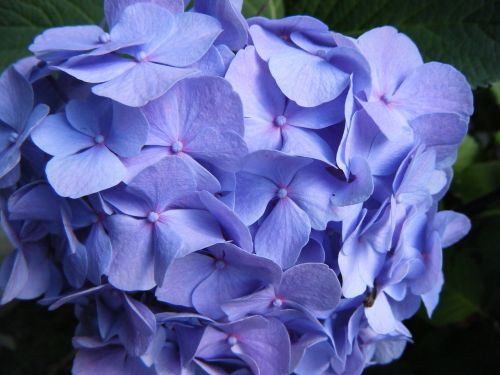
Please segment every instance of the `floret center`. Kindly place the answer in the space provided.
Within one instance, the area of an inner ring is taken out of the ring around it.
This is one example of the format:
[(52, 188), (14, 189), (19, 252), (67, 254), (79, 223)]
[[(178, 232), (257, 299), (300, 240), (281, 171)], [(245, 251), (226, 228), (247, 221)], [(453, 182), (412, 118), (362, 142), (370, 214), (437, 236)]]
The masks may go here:
[(94, 139), (95, 143), (98, 144), (102, 144), (104, 141), (104, 136), (99, 134), (100, 135), (95, 136)]
[(233, 346), (237, 344), (238, 343), (238, 339), (234, 336), (232, 335), (227, 338), (228, 345)]
[(287, 118), (286, 117), (282, 115), (278, 115), (274, 120), (274, 124), (279, 127), (283, 127), (287, 122)]
[(144, 61), (147, 57), (147, 55), (145, 51), (140, 51), (136, 56), (137, 61), (142, 62), (140, 61)]
[(284, 199), (286, 196), (287, 198), (288, 192), (286, 188), (280, 188), (277, 192), (277, 194), (276, 194), (279, 199)]
[(9, 135), (9, 142), (12, 143), (16, 143), (17, 140), (19, 136), (17, 132), (11, 132)]
[(152, 211), (148, 214), (147, 219), (148, 221), (152, 223), (154, 223), (158, 221), (160, 216), (157, 212)]
[(316, 53), (316, 57), (317, 56), (324, 59), (325, 57), (326, 59), (327, 53), (326, 51), (321, 49), (322, 50), (318, 50)]
[(273, 300), (272, 305), (275, 307), (281, 307), (283, 303), (283, 301), (279, 298), (277, 298)]
[(221, 270), (225, 268), (226, 264), (223, 260), (217, 260), (215, 263), (215, 265), (216, 269)]
[(175, 155), (183, 150), (183, 146), (182, 142), (178, 141), (175, 141), (171, 146), (171, 150)]
[(106, 33), (102, 33), (99, 37), (99, 41), (102, 43), (108, 43), (111, 39), (110, 34), (105, 32)]

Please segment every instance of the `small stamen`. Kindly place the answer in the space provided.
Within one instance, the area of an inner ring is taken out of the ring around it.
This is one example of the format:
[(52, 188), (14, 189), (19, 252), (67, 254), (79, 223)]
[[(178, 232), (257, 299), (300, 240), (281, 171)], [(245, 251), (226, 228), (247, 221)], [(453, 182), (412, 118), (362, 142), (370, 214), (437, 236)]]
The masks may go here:
[(276, 194), (279, 199), (284, 199), (286, 196), (287, 198), (288, 192), (286, 188), (280, 188), (277, 193), (278, 194)]
[(98, 135), (94, 137), (94, 140), (96, 144), (102, 144), (104, 141), (104, 136), (102, 135)]
[(19, 136), (18, 133), (15, 132), (11, 132), (9, 135), (9, 142), (12, 143), (16, 143), (17, 140)]
[(226, 264), (223, 260), (217, 260), (215, 263), (215, 265), (216, 269), (221, 270), (225, 268)]
[(233, 337), (232, 335), (227, 338), (228, 345), (233, 346), (237, 344), (238, 343), (238, 339), (234, 336)]
[(99, 37), (99, 41), (102, 43), (108, 43), (111, 39), (110, 34), (105, 32), (106, 33), (101, 34)]
[(317, 56), (324, 59), (325, 57), (326, 59), (327, 53), (325, 50), (319, 50), (316, 52), (316, 56)]
[(142, 62), (140, 61), (144, 61), (147, 57), (147, 55), (145, 51), (140, 51), (136, 56), (137, 61)]
[(281, 307), (283, 303), (283, 301), (279, 298), (277, 298), (273, 300), (272, 305), (275, 307)]
[(279, 127), (283, 127), (287, 123), (287, 119), (286, 117), (282, 115), (278, 115), (274, 120), (274, 124)]
[(175, 141), (171, 146), (171, 150), (175, 155), (183, 150), (183, 146), (182, 142), (178, 141)]
[(158, 221), (160, 216), (157, 212), (156, 212), (153, 211), (148, 214), (147, 219), (149, 222), (154, 223)]

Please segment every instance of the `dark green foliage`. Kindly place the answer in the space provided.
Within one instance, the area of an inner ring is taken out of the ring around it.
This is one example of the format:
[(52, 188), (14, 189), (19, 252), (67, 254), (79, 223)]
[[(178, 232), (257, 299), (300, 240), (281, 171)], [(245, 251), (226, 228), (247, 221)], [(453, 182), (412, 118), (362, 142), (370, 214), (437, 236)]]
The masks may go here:
[(20, 58), (29, 54), (27, 47), (32, 41), (35, 36), (47, 28), (56, 26), (100, 23), (103, 18), (102, 0), (0, 0), (0, 71), (6, 65)]

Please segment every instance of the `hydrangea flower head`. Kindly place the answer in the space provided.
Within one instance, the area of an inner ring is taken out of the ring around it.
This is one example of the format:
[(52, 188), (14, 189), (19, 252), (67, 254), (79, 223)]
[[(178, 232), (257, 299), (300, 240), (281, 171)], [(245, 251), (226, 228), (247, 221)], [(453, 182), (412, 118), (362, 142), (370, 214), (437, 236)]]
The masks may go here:
[(450, 184), (458, 147), (464, 138), (473, 109), (471, 91), (464, 76), (448, 64), (424, 62), (412, 40), (388, 26), (368, 31), (355, 40), (330, 31), (323, 22), (304, 15), (275, 20), (259, 17), (244, 19), (241, 0), (194, 1), (190, 9), (184, 0), (104, 0), (105, 25), (72, 26), (48, 29), (36, 38), (29, 49), (36, 55), (8, 68), (0, 78), (0, 222), (15, 249), (0, 266), (0, 303), (37, 298), (51, 309), (72, 303), (79, 323), (72, 342), (77, 352), (73, 365), (75, 375), (116, 374), (359, 374), (369, 365), (388, 363), (401, 355), (412, 334), (403, 324), (423, 303), (429, 315), (435, 310), (444, 280), (442, 272), (442, 249), (460, 240), (471, 228), (466, 215), (437, 209)]

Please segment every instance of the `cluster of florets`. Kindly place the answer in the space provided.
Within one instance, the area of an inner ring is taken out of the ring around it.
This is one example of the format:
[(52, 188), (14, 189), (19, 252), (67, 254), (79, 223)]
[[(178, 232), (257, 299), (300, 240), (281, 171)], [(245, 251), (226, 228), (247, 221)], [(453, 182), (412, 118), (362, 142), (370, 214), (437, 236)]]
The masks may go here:
[(16, 250), (4, 259), (0, 273), (1, 301), (38, 298), (51, 309), (73, 303), (79, 322), (73, 342), (78, 351), (73, 366), (74, 374), (189, 374), (201, 369), (211, 374), (358, 374), (369, 364), (386, 363), (399, 356), (412, 336), (401, 322), (413, 315), (422, 302), (430, 315), (436, 306), (443, 281), (442, 250), (466, 235), (470, 225), (465, 215), (436, 209), (450, 183), (458, 146), (465, 135), (473, 108), (470, 88), (464, 76), (448, 64), (424, 63), (414, 42), (391, 27), (376, 28), (354, 39), (329, 31), (325, 24), (308, 16), (295, 16), (273, 21), (259, 16), (246, 20), (241, 14), (241, 1), (196, 0), (187, 12), (182, 0), (104, 0), (107, 30), (97, 26), (76, 26), (47, 29), (29, 46), (34, 55), (8, 68), (0, 78), (0, 173), (2, 225)]

